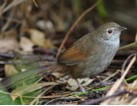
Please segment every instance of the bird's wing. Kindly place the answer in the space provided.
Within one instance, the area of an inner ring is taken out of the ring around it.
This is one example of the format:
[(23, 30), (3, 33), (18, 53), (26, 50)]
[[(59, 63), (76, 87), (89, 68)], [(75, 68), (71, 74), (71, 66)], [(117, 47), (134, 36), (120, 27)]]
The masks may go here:
[(84, 52), (85, 51), (82, 51), (79, 49), (75, 47), (71, 47), (73, 48), (70, 48), (66, 51), (61, 54), (58, 59), (58, 62), (66, 65), (76, 65), (86, 58), (86, 56)]

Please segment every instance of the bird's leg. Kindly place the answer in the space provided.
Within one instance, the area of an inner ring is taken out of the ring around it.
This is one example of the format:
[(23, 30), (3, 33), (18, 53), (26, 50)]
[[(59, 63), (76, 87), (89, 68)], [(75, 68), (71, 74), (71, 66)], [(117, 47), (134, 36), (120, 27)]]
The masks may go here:
[(78, 80), (79, 79), (75, 79), (75, 80), (79, 87), (82, 92), (87, 92), (85, 90)]

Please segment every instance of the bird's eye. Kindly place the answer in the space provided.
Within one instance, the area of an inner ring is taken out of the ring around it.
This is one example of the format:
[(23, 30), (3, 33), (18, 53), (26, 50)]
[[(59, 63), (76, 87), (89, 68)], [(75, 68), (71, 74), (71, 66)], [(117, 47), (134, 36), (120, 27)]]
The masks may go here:
[(109, 35), (110, 34), (112, 33), (112, 29), (110, 29), (107, 31)]

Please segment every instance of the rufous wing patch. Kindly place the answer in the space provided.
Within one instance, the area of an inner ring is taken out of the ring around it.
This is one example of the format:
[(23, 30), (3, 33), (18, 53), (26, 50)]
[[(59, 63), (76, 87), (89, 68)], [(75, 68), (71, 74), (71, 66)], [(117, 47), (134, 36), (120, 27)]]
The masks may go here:
[(76, 65), (77, 64), (86, 58), (86, 57), (85, 53), (80, 50), (76, 48), (71, 48), (69, 49), (63, 53), (59, 56), (58, 62), (61, 63), (68, 65)]

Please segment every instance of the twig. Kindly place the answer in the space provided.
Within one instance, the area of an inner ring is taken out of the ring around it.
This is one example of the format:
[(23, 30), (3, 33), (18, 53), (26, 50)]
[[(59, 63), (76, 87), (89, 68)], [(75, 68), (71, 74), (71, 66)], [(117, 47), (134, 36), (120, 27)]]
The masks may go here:
[(123, 95), (127, 93), (130, 95), (137, 96), (137, 94), (136, 94), (133, 92), (128, 91), (126, 90), (122, 90), (124, 91), (119, 91), (112, 95), (105, 97), (104, 97), (97, 99), (93, 99), (87, 102), (82, 103), (82, 105), (91, 105), (98, 104), (103, 101), (117, 96)]
[(15, 54), (11, 53), (13, 54), (9, 53), (0, 53), (0, 57), (5, 58), (14, 58), (15, 56)]
[(132, 57), (136, 55), (134, 52), (133, 54), (129, 55), (127, 59), (126, 59), (122, 65), (121, 72), (121, 76), (123, 74), (126, 66), (128, 62)]
[(120, 47), (119, 50), (130, 49), (128, 48), (133, 48), (137, 47), (137, 42), (132, 42), (134, 43), (131, 43), (127, 45)]
[(0, 6), (0, 17), (2, 14), (2, 12), (1, 12), (5, 7), (7, 5), (7, 1), (9, 0), (5, 0), (3, 4), (3, 5)]
[(66, 98), (62, 97), (64, 98), (59, 98), (53, 99), (45, 104), (43, 105), (51, 105), (57, 103), (55, 102), (64, 101), (68, 102), (73, 101), (77, 101), (81, 99), (77, 98), (67, 98), (69, 97)]
[(15, 6), (23, 2), (23, 1), (27, 1), (25, 0), (15, 0), (13, 1), (6, 7), (2, 10), (0, 15), (4, 14), (6, 12)]
[(101, 102), (110, 98), (116, 97), (117, 96), (122, 95), (126, 93), (125, 91), (120, 91), (122, 92), (118, 92), (112, 95), (105, 97), (104, 97), (97, 99), (91, 99), (90, 101), (82, 103), (82, 105), (92, 105), (97, 104)]
[(29, 64), (39, 62), (43, 62), (44, 60), (45, 64), (47, 62), (49, 64), (54, 64), (56, 61), (56, 59), (52, 58), (44, 57), (43, 55), (43, 58), (38, 58), (34, 59), (36, 58), (32, 59), (34, 58), (30, 59), (28, 57), (28, 60), (26, 61), (21, 60), (23, 59), (17, 60), (10, 60), (6, 61), (8, 60), (4, 61), (0, 61), (0, 64), (11, 64), (9, 65), (14, 64)]
[(134, 48), (137, 47), (137, 34), (136, 32), (135, 41), (135, 42), (129, 44), (121, 47), (118, 49), (121, 50), (130, 48)]
[(34, 3), (37, 8), (38, 6), (38, 5), (36, 1), (37, 0), (33, 0)]
[[(8, 28), (11, 23), (11, 18), (9, 18), (1, 29), (2, 33), (3, 32)], [(15, 12), (11, 12), (8, 17), (13, 17)], [(14, 10), (13, 9), (13, 11), (14, 11)]]
[(105, 79), (102, 81), (104, 82), (108, 80), (116, 75), (121, 71), (119, 70), (117, 70), (117, 71), (109, 76)]
[(60, 56), (61, 51), (64, 46), (64, 45), (67, 40), (69, 36), (72, 32), (74, 29), (85, 15), (91, 11), (99, 4), (101, 0), (98, 0), (96, 3), (82, 13), (81, 15), (74, 23), (66, 34), (65, 37), (60, 46), (57, 53), (56, 58), (58, 58), (59, 54)]
[[(106, 96), (110, 96), (110, 95), (114, 94), (121, 84), (128, 72), (136, 60), (136, 56), (134, 56), (131, 60), (129, 64), (125, 70), (123, 74), (120, 79), (117, 80), (114, 84), (110, 90), (107, 94)], [(101, 104), (103, 105), (108, 104), (110, 101), (110, 99), (109, 99), (105, 101)]]

